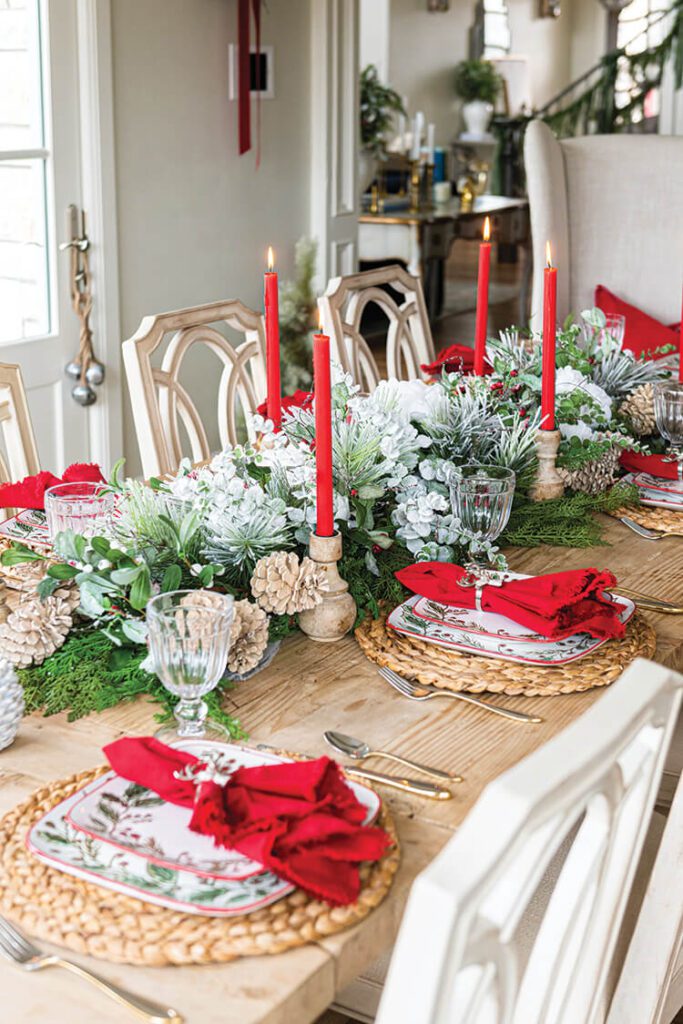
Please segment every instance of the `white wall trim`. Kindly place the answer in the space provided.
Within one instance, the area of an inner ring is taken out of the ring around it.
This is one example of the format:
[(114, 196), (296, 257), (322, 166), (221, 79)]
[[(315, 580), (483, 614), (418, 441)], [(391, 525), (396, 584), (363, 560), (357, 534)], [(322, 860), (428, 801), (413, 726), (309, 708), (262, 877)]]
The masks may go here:
[(82, 204), (87, 216), (87, 230), (92, 243), (90, 254), (93, 286), (93, 310), (91, 320), (94, 347), (98, 359), (106, 365), (106, 383), (97, 389), (98, 400), (89, 410), (90, 438), (90, 458), (100, 463), (106, 472), (123, 451), (121, 350), (113, 104), (111, 0), (77, 0), (78, 62), (80, 107)]

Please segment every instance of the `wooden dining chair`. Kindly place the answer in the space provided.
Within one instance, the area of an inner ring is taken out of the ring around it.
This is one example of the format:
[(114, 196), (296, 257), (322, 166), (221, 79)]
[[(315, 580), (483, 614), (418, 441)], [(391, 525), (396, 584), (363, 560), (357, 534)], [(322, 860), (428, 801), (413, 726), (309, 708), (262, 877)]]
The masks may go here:
[[(456, 834), (413, 884), (380, 1005), (376, 1024), (605, 1024), (614, 983), (614, 953), (646, 838), (665, 757), (680, 706), (683, 677), (662, 666), (638, 658), (610, 690), (568, 728), (488, 786)], [(670, 865), (664, 883), (680, 905), (680, 860)], [(609, 1024), (645, 1024), (624, 999), (621, 1015)], [(640, 971), (647, 965), (631, 963), (631, 970)]]
[[(217, 436), (221, 447), (238, 443), (240, 425), (249, 437), (253, 436), (249, 418), (266, 396), (264, 317), (235, 299), (145, 317), (134, 335), (123, 343), (123, 353), (143, 471), (146, 477), (174, 473), (185, 453), (196, 463), (208, 459), (211, 454), (209, 436), (198, 407), (207, 405), (210, 381), (205, 372), (196, 384), (194, 399), (181, 379), (190, 351), (198, 345), (210, 350), (222, 365), (218, 381), (217, 412)], [(227, 327), (245, 339), (234, 347), (222, 331)], [(169, 336), (169, 340), (157, 366), (152, 359), (160, 353)]]
[(383, 376), (362, 329), (361, 320), (371, 306), (377, 307), (388, 320), (386, 340), (386, 377), (404, 380), (421, 377), (420, 365), (434, 360), (434, 347), (420, 279), (397, 264), (330, 280), (326, 292), (318, 301), (323, 329), (331, 338), (333, 357), (364, 391), (371, 391)]
[(20, 367), (17, 365), (0, 363), (0, 426), (3, 438), (4, 452), (0, 452), (0, 483), (15, 482), (40, 471), (40, 463)]

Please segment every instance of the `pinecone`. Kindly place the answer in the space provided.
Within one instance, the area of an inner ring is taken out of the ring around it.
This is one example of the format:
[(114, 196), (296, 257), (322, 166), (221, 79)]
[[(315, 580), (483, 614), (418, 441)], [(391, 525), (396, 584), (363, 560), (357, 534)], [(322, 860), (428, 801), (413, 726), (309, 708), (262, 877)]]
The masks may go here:
[(215, 591), (198, 589), (192, 591), (180, 600), (180, 604), (191, 608), (186, 617), (185, 626), (189, 635), (199, 638), (211, 635), (215, 628), (214, 624), (204, 616), (200, 610), (195, 610), (203, 607), (211, 609), (221, 610), (225, 608), (225, 601), (223, 595)]
[(619, 408), (619, 413), (627, 420), (635, 434), (641, 436), (653, 434), (656, 430), (656, 423), (654, 411), (654, 388), (652, 383), (646, 383), (636, 388), (622, 403)]
[(314, 607), (322, 600), (322, 594), (328, 587), (326, 576), (310, 558), (305, 557), (301, 564), (296, 553), (280, 551), (260, 559), (255, 566), (251, 581), (251, 591), (258, 604), (268, 613), (292, 615)]
[(41, 560), (40, 561), (26, 562), (10, 566), (0, 566), (0, 575), (6, 587), (13, 590), (28, 593), (35, 593), (38, 583), (45, 577), (48, 566), (54, 563)]
[(0, 751), (9, 746), (12, 742), (18, 730), (19, 724), (24, 712), (24, 702), (23, 689), (17, 680), (17, 676), (11, 663), (5, 659), (0, 659)]
[(261, 607), (247, 600), (242, 600), (234, 603), (234, 615), (231, 632), (231, 645), (227, 665), (229, 671), (237, 675), (241, 675), (256, 667), (263, 657), (268, 641), (268, 616)]
[(597, 494), (607, 489), (615, 482), (619, 468), (619, 448), (613, 447), (599, 458), (587, 462), (576, 470), (571, 470), (558, 466), (558, 472), (565, 485), (575, 491), (590, 494)]
[(60, 587), (50, 596), (42, 600), (37, 596), (25, 596), (15, 604), (4, 623), (0, 624), (0, 657), (6, 658), (16, 666), (21, 667), (40, 664), (63, 644), (73, 624), (73, 611), (78, 602), (78, 591), (68, 587)]

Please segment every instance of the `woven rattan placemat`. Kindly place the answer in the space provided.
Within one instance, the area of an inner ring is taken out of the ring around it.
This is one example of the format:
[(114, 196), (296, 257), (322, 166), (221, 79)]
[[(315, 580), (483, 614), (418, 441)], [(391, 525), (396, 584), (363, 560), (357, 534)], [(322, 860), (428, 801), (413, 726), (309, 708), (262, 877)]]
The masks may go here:
[(641, 506), (622, 508), (608, 513), (617, 518), (627, 516), (643, 527), (665, 533), (676, 533), (683, 534), (683, 511), (675, 511), (657, 507)]
[(356, 638), (367, 657), (379, 665), (388, 667), (406, 677), (455, 691), (504, 693), (509, 695), (544, 696), (575, 692), (609, 684), (617, 678), (628, 664), (638, 656), (649, 658), (655, 653), (656, 637), (654, 629), (637, 611), (627, 625), (625, 637), (619, 640), (610, 640), (593, 652), (567, 664), (548, 667), (515, 662), (447, 650), (434, 644), (400, 634), (386, 625), (386, 614), (375, 620), (367, 619), (356, 629)]
[(34, 936), (75, 951), (110, 961), (140, 965), (197, 964), (226, 962), (241, 956), (274, 954), (315, 941), (350, 927), (368, 915), (388, 895), (400, 858), (394, 823), (384, 805), (377, 822), (390, 834), (395, 843), (380, 862), (361, 865), (362, 890), (359, 900), (350, 906), (334, 907), (313, 899), (298, 889), (287, 897), (249, 915), (227, 918), (190, 915), (149, 904), (98, 886), (49, 867), (28, 851), (25, 844), (27, 830), (41, 815), (109, 769), (103, 766), (44, 786), (0, 820), (0, 913)]

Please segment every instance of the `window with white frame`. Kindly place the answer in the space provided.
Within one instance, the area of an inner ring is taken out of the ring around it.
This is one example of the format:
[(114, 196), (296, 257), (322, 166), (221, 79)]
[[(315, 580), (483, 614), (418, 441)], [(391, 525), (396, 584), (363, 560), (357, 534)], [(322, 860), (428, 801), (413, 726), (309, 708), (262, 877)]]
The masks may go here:
[(51, 327), (47, 237), (48, 210), (47, 170), (48, 152), (44, 117), (42, 5), (39, 0), (0, 0), (0, 342), (14, 341), (48, 334)]
[[(637, 54), (658, 45), (666, 35), (670, 27), (667, 15), (671, 8), (671, 0), (632, 0), (618, 15), (617, 46), (625, 49), (628, 54)], [(626, 104), (634, 92), (642, 90), (642, 83), (636, 82), (629, 71), (627, 62), (623, 61), (616, 81), (617, 105)], [(643, 117), (656, 117), (659, 113), (659, 88), (652, 88), (645, 96), (642, 113), (638, 110), (634, 111), (632, 119), (636, 123)]]

